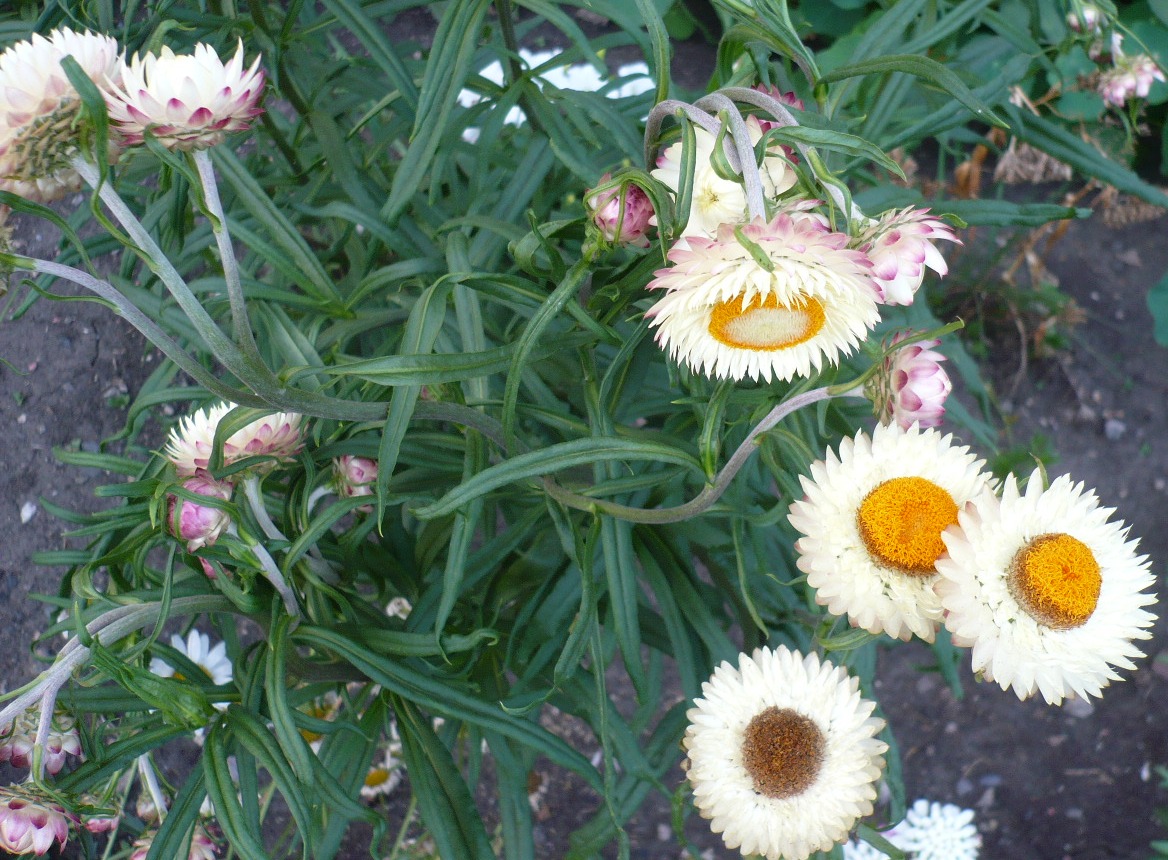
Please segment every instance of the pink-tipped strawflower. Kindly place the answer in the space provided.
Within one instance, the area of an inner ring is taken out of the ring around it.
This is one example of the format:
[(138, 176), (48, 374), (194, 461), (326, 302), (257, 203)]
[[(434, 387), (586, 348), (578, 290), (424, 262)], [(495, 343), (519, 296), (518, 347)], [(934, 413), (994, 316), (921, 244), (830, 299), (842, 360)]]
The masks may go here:
[(334, 459), (334, 486), (338, 495), (346, 498), (372, 495), (378, 474), (378, 465), (375, 460), (359, 456), (345, 454)]
[(657, 331), (656, 340), (676, 360), (701, 373), (718, 378), (788, 381), (796, 375), (806, 377), (852, 351), (879, 319), (868, 258), (860, 251), (846, 248), (848, 236), (830, 231), (809, 214), (798, 217), (783, 213), (768, 223), (758, 219), (746, 225), (724, 224), (715, 240), (694, 237), (668, 251), (670, 267), (658, 270), (648, 288), (666, 292), (647, 313)]
[[(589, 191), (585, 197), (585, 205), (604, 242), (611, 244), (632, 244), (645, 248), (650, 244), (646, 234), (655, 213), (649, 197), (639, 186), (629, 183), (623, 190), (617, 186), (598, 191)], [(606, 173), (600, 178), (599, 185), (603, 186), (611, 180), (611, 174)]]
[(934, 243), (940, 239), (960, 244), (951, 227), (939, 219), (929, 216), (929, 209), (890, 210), (869, 225), (855, 240), (855, 246), (864, 249), (872, 263), (872, 277), (885, 305), (910, 305), (923, 282), (926, 268), (931, 269), (942, 277), (948, 273), (946, 261)]
[(110, 118), (128, 145), (141, 144), (147, 129), (167, 148), (181, 150), (205, 149), (221, 142), (228, 133), (245, 130), (262, 111), (259, 106), (265, 79), (258, 55), (249, 68), (244, 69), (244, 48), (241, 40), (234, 56), (225, 64), (210, 45), (198, 44), (191, 55), (177, 55), (165, 45), (157, 55), (136, 56), (121, 68), (121, 86), (115, 88), (109, 107)]
[(1152, 58), (1146, 55), (1117, 55), (1114, 59), (1115, 64), (1112, 69), (1100, 75), (1097, 87), (1099, 93), (1107, 104), (1120, 108), (1133, 98), (1147, 98), (1154, 81), (1165, 82), (1165, 75)]
[[(936, 427), (942, 423), (945, 411), (944, 404), (952, 389), (952, 384), (946, 372), (940, 365), (947, 357), (934, 349), (940, 345), (940, 339), (927, 339), (901, 347), (887, 356), (882, 370), (874, 379), (869, 394), (875, 405), (879, 419), (883, 424), (896, 423), (905, 430), (916, 424), (923, 428)], [(892, 346), (911, 336), (912, 332), (902, 332), (893, 337)]]
[[(213, 545), (232, 520), (228, 512), (218, 507), (203, 504), (171, 494), (168, 498), (168, 525), (173, 535), (187, 542), (187, 550), (192, 553), (201, 547)], [(196, 474), (182, 481), (183, 490), (225, 502), (231, 498), (233, 488), (230, 483), (216, 480), (203, 470), (198, 470)]]
[(72, 817), (60, 805), (39, 794), (33, 786), (13, 785), (0, 788), (0, 850), (16, 855), (34, 854), (38, 856), (46, 854), (56, 841), (62, 847), (67, 843)]
[[(256, 472), (271, 471), (279, 461), (289, 460), (303, 448), (302, 415), (295, 413), (280, 412), (257, 419), (231, 435), (223, 444), (223, 459), (225, 467), (248, 457), (261, 456), (271, 459), (254, 467)], [(221, 403), (187, 415), (169, 435), (165, 455), (174, 464), (179, 477), (190, 477), (209, 466), (216, 429), (220, 421), (235, 407), (229, 403)]]
[[(27, 768), (31, 765), (40, 715), (39, 708), (34, 707), (19, 715), (0, 735), (0, 762), (6, 762), (17, 768)], [(62, 712), (56, 712), (53, 717), (43, 752), (44, 767), (49, 774), (56, 775), (63, 767), (69, 755), (81, 757), (82, 751), (74, 717)]]
[[(196, 823), (191, 836), (190, 848), (186, 860), (214, 860), (218, 855), (218, 848), (201, 823)], [(133, 844), (133, 850), (127, 860), (145, 860), (149, 853), (154, 840), (157, 836), (157, 830), (150, 830), (143, 833)]]
[(0, 188), (38, 202), (49, 202), (81, 187), (81, 179), (71, 162), (79, 154), (87, 129), (82, 127), (81, 100), (61, 65), (62, 59), (70, 55), (100, 89), (107, 89), (120, 79), (120, 54), (116, 41), (105, 36), (60, 27), (45, 37), (35, 34), (27, 41), (17, 42), (0, 54)]

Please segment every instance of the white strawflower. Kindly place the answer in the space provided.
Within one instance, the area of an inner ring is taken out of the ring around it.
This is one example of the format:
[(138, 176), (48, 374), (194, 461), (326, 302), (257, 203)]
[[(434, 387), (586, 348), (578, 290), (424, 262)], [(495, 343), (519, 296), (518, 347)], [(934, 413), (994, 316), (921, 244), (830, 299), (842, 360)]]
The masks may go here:
[[(273, 459), (254, 467), (256, 471), (270, 470), (280, 461), (290, 459), (303, 448), (302, 429), (302, 415), (295, 413), (280, 412), (257, 419), (234, 433), (224, 441), (223, 460), (226, 466), (248, 457), (261, 456)], [(179, 477), (190, 477), (209, 465), (216, 430), (220, 421), (235, 407), (229, 403), (219, 403), (186, 416), (169, 434), (165, 454), (175, 466)]]
[[(671, 266), (657, 271), (648, 288), (666, 292), (647, 313), (657, 331), (656, 339), (675, 361), (686, 363), (692, 370), (719, 378), (787, 381), (796, 375), (809, 376), (826, 364), (834, 365), (858, 345), (879, 317), (865, 254), (846, 248), (847, 236), (825, 229), (810, 215), (795, 217), (784, 212), (767, 224), (760, 219), (745, 225), (723, 225), (716, 240), (692, 238), (668, 251)], [(738, 229), (749, 246), (735, 234)]]
[(121, 68), (121, 86), (115, 87), (109, 106), (110, 118), (128, 145), (140, 144), (147, 129), (167, 148), (182, 150), (205, 149), (222, 141), (226, 134), (248, 128), (254, 118), (262, 113), (259, 102), (262, 95), (265, 77), (258, 55), (249, 68), (244, 69), (244, 48), (241, 40), (233, 57), (225, 64), (211, 46), (199, 43), (190, 55), (177, 55), (168, 47), (163, 47), (160, 54), (135, 57)]
[(975, 811), (952, 805), (918, 799), (907, 812), (905, 820), (897, 829), (896, 846), (909, 853), (913, 860), (978, 860), (981, 843), (981, 838), (973, 821)]
[(774, 651), (764, 648), (740, 656), (737, 668), (724, 661), (703, 686), (703, 696), (687, 714), (690, 723), (683, 740), (695, 805), (729, 847), (775, 860), (801, 860), (844, 841), (855, 822), (872, 811), (887, 744), (874, 737), (884, 727), (884, 720), (871, 716), (876, 704), (861, 698), (857, 679), (814, 654), (805, 656), (781, 646)]
[(70, 162), (80, 151), (83, 135), (89, 132), (80, 125), (81, 99), (60, 64), (64, 57), (71, 56), (101, 90), (118, 81), (120, 73), (120, 54), (116, 41), (106, 36), (59, 27), (46, 37), (35, 34), (27, 41), (17, 42), (0, 54), (0, 188), (37, 202), (49, 202), (81, 187), (81, 179)]
[(941, 532), (957, 522), (959, 508), (990, 485), (983, 461), (936, 430), (913, 427), (906, 431), (894, 425), (878, 425), (870, 436), (861, 431), (852, 439), (841, 440), (838, 455), (829, 450), (825, 459), (810, 465), (810, 477), (800, 477), (805, 497), (792, 504), (788, 520), (804, 536), (795, 542), (798, 566), (816, 592), (816, 600), (836, 616), (847, 616), (852, 626), (906, 640), (913, 635), (932, 642), (942, 617), (941, 601), (934, 592), (938, 559), (945, 550)]
[[(743, 184), (733, 179), (724, 179), (715, 170), (712, 162), (716, 137), (703, 128), (695, 127), (696, 158), (689, 218), (681, 236), (716, 238), (721, 225), (739, 223), (747, 220), (747, 201)], [(763, 160), (760, 170), (765, 197), (772, 201), (795, 184), (797, 176), (782, 155), (782, 147), (775, 143)], [(677, 141), (661, 153), (651, 174), (677, 194), (684, 183), (681, 174), (683, 166), (683, 144)], [(764, 130), (755, 116), (748, 116), (745, 121), (751, 143), (755, 146), (761, 140)]]
[[(192, 630), (185, 641), (177, 634), (171, 636), (170, 645), (203, 671), (213, 684), (218, 686), (231, 683), (233, 679), (233, 666), (226, 654), (226, 646), (224, 642), (219, 642), (212, 648), (208, 634)], [(152, 657), (149, 670), (160, 677), (172, 677), (183, 678), (165, 660), (159, 657)]]
[(937, 562), (937, 590), (954, 643), (971, 649), (973, 671), (1026, 699), (1038, 691), (1048, 703), (1057, 704), (1072, 694), (1084, 699), (1101, 694), (1103, 688), (1120, 677), (1115, 668), (1134, 670), (1133, 659), (1144, 656), (1132, 640), (1150, 638), (1154, 615), (1143, 608), (1157, 600), (1148, 590), (1155, 582), (1147, 556), (1136, 555), (1138, 541), (1126, 541), (1127, 530), (1122, 522), (1108, 522), (1114, 509), (1100, 507), (1094, 492), (1062, 475), (1043, 491), (1041, 473), (1035, 470), (1022, 494), (1013, 475), (1006, 480), (1000, 499), (991, 493), (980, 494), (959, 516), (959, 524), (942, 535), (949, 554)]

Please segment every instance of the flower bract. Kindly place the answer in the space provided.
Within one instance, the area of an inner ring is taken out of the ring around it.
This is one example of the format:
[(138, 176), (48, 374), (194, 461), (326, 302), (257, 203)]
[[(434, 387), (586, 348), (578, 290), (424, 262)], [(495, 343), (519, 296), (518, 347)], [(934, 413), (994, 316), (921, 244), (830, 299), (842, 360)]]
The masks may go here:
[(687, 714), (690, 723), (683, 740), (695, 805), (729, 847), (775, 860), (800, 860), (843, 841), (856, 820), (872, 811), (887, 744), (875, 737), (885, 723), (872, 715), (875, 704), (860, 697), (857, 678), (813, 654), (806, 656), (781, 646), (774, 652), (766, 647), (739, 658), (737, 668), (724, 661), (702, 688), (703, 696)]
[[(916, 342), (900, 348), (888, 355), (884, 362), (883, 373), (878, 377), (876, 408), (882, 423), (894, 422), (905, 430), (915, 424), (923, 428), (934, 427), (942, 423), (945, 410), (944, 404), (952, 389), (952, 384), (941, 363), (947, 358), (935, 349), (941, 340), (934, 338)], [(892, 347), (911, 334), (905, 332), (893, 338)]]
[[(231, 523), (231, 517), (224, 509), (171, 495), (168, 498), (168, 523), (172, 534), (187, 542), (188, 552), (194, 552), (201, 547), (212, 545)], [(233, 487), (229, 482), (216, 480), (203, 470), (197, 470), (196, 474), (182, 481), (183, 489), (211, 499), (226, 501), (231, 498)]]
[(1100, 507), (1096, 495), (1064, 475), (1043, 490), (1041, 473), (1035, 470), (1022, 493), (1014, 476), (1007, 477), (1000, 497), (983, 492), (959, 516), (959, 528), (948, 529), (943, 537), (949, 554), (938, 562), (937, 590), (954, 643), (971, 649), (973, 671), (1026, 699), (1038, 691), (1048, 703), (1058, 704), (1072, 694), (1084, 699), (1100, 695), (1103, 688), (1120, 677), (1115, 669), (1135, 669), (1133, 660), (1144, 655), (1132, 641), (1150, 638), (1154, 615), (1144, 608), (1156, 601), (1149, 591), (1155, 580), (1147, 556), (1136, 555), (1137, 541), (1127, 541), (1124, 524), (1108, 520), (1114, 509)]
[(907, 640), (913, 635), (932, 642), (942, 614), (941, 603), (933, 589), (937, 576), (937, 561), (945, 549), (941, 536), (944, 529), (957, 522), (959, 508), (990, 485), (981, 460), (936, 430), (879, 425), (870, 436), (862, 431), (840, 443), (838, 455), (829, 450), (824, 460), (812, 464), (809, 477), (801, 477), (805, 498), (792, 504), (788, 520), (803, 536), (796, 542), (797, 564), (816, 592), (816, 601), (837, 616), (847, 616), (853, 626)]
[(810, 216), (797, 217), (783, 213), (767, 224), (759, 219), (747, 225), (723, 225), (716, 240), (693, 238), (669, 251), (670, 268), (658, 270), (648, 288), (666, 291), (647, 313), (657, 331), (657, 340), (677, 360), (697, 371), (719, 378), (787, 381), (797, 375), (805, 377), (851, 352), (879, 318), (865, 255), (846, 248), (847, 236), (828, 230)]

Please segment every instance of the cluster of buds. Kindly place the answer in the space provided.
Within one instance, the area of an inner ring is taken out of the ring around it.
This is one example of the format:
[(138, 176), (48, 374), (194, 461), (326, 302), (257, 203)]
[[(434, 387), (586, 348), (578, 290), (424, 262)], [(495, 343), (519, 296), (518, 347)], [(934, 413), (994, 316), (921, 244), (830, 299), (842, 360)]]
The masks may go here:
[(1107, 104), (1121, 108), (1134, 98), (1142, 99), (1147, 97), (1154, 82), (1165, 82), (1165, 74), (1152, 58), (1144, 54), (1134, 55), (1125, 55), (1121, 53), (1113, 56), (1113, 68), (1099, 75), (1098, 92)]
[(103, 95), (111, 122), (110, 150), (98, 156), (113, 160), (124, 148), (141, 144), (147, 132), (171, 150), (199, 150), (218, 144), (227, 133), (245, 129), (259, 113), (265, 77), (256, 60), (245, 69), (242, 42), (231, 60), (225, 64), (210, 46), (199, 44), (191, 55), (177, 55), (165, 47), (160, 54), (136, 57), (127, 63), (116, 41), (106, 36), (60, 28), (45, 36), (35, 35), (0, 52), (0, 188), (39, 202), (50, 202), (81, 186), (72, 162), (82, 149), (81, 100), (60, 62), (71, 55)]
[[(0, 733), (0, 761), (19, 768), (27, 768), (31, 765), (40, 714), (39, 708), (32, 708), (17, 716), (13, 722)], [(74, 718), (59, 710), (53, 716), (43, 750), (43, 762), (45, 770), (52, 775), (59, 773), (69, 755), (80, 757), (82, 752), (79, 736)]]

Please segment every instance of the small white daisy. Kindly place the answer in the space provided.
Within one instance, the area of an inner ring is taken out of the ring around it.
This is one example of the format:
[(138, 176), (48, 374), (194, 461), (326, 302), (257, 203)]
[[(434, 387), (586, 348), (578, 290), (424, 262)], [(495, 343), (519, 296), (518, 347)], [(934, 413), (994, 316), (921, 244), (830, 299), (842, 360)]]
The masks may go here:
[[(233, 679), (233, 666), (226, 654), (226, 646), (224, 642), (219, 642), (212, 648), (208, 634), (192, 630), (185, 641), (177, 634), (171, 636), (170, 644), (176, 650), (180, 652), (203, 671), (213, 684), (218, 686), (231, 683)], [(153, 657), (150, 664), (150, 671), (161, 677), (183, 677), (161, 658)]]
[(957, 521), (959, 508), (990, 485), (983, 463), (967, 447), (954, 445), (952, 436), (915, 426), (906, 431), (894, 424), (877, 426), (870, 437), (862, 432), (840, 443), (838, 456), (829, 450), (825, 460), (810, 465), (811, 477), (801, 477), (805, 498), (792, 504), (788, 521), (805, 536), (796, 541), (797, 563), (816, 592), (816, 601), (837, 616), (847, 615), (853, 626), (907, 640), (913, 635), (932, 642), (942, 615), (941, 604), (933, 589), (937, 576), (936, 562), (945, 549), (940, 533)]
[[(826, 229), (813, 217), (783, 213), (767, 224), (760, 219), (745, 225), (723, 224), (716, 240), (694, 238), (669, 250), (670, 267), (658, 270), (648, 288), (666, 292), (647, 313), (657, 331), (656, 339), (674, 360), (688, 364), (694, 370), (719, 378), (788, 381), (795, 375), (808, 376), (852, 351), (879, 319), (875, 294), (869, 274), (867, 257), (861, 252), (847, 249), (848, 236)], [(735, 229), (739, 229), (751, 248), (736, 236)]]
[[(743, 184), (736, 180), (723, 178), (714, 169), (712, 161), (716, 137), (703, 128), (695, 126), (695, 169), (689, 218), (681, 236), (715, 238), (722, 224), (743, 222), (747, 217), (747, 201)], [(782, 147), (774, 145), (760, 167), (764, 195), (772, 201), (795, 184), (797, 177), (782, 155)], [(677, 194), (682, 186), (683, 144), (678, 142), (666, 148), (657, 159), (657, 167), (650, 173)], [(756, 117), (748, 116), (745, 121), (752, 145), (757, 145), (765, 132)]]
[[(303, 448), (302, 427), (303, 416), (296, 413), (280, 412), (257, 419), (234, 433), (225, 440), (223, 447), (224, 466), (249, 457), (262, 456), (272, 459), (255, 467), (256, 472), (273, 469), (278, 461), (290, 459)], [(183, 418), (169, 434), (164, 455), (175, 465), (179, 477), (188, 477), (209, 466), (217, 425), (236, 405), (229, 403), (220, 403), (199, 410)]]
[(975, 811), (952, 805), (918, 799), (907, 812), (905, 820), (897, 829), (896, 846), (910, 853), (913, 860), (978, 860), (981, 843), (981, 838), (973, 821)]
[(1107, 521), (1114, 509), (1100, 507), (1094, 492), (1062, 475), (1043, 491), (1041, 473), (1035, 471), (1022, 494), (1015, 476), (1008, 477), (1000, 499), (989, 492), (981, 495), (959, 515), (959, 528), (949, 528), (943, 536), (949, 555), (938, 562), (937, 592), (946, 614), (945, 623), (958, 646), (971, 647), (973, 671), (1026, 699), (1038, 691), (1048, 703), (1057, 704), (1072, 693), (1083, 699), (1101, 695), (1102, 688), (1120, 677), (1115, 667), (1134, 670), (1133, 660), (1144, 655), (1131, 641), (1150, 638), (1155, 616), (1143, 608), (1155, 602), (1156, 596), (1148, 592), (1155, 580), (1147, 556), (1136, 555), (1137, 541), (1127, 541), (1124, 523)]
[(379, 761), (375, 761), (369, 770), (360, 791), (361, 797), (368, 801), (389, 795), (401, 783), (403, 766), (401, 743), (394, 728), (390, 739), (384, 747), (383, 755)]
[(856, 821), (872, 811), (887, 744), (874, 737), (884, 727), (884, 720), (871, 716), (876, 704), (860, 697), (857, 679), (814, 654), (805, 657), (782, 646), (740, 655), (738, 668), (724, 661), (703, 686), (703, 696), (687, 714), (690, 723), (683, 740), (695, 805), (729, 847), (775, 860), (800, 860), (843, 841)]

